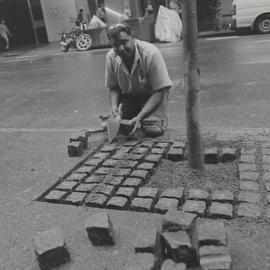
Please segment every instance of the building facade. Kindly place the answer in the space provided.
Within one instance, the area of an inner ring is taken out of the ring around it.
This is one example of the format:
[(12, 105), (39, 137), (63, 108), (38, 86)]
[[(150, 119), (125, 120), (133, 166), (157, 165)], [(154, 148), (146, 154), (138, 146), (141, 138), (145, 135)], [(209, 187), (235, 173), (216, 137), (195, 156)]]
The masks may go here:
[[(143, 18), (146, 13), (150, 11), (154, 21), (160, 5), (169, 6), (171, 0), (0, 0), (0, 18), (4, 18), (13, 36), (11, 41), (11, 45), (20, 45), (51, 42), (57, 41), (61, 38), (59, 34), (63, 31), (69, 31), (75, 26), (71, 19), (76, 17), (79, 9), (83, 6), (88, 22), (91, 18), (95, 13), (100, 3), (105, 4), (107, 20), (108, 25), (122, 21), (124, 18)], [(199, 31), (219, 30), (227, 28), (231, 20), (232, 8), (232, 0), (197, 0), (198, 12), (198, 21)], [(180, 6), (182, 0), (178, 0)]]

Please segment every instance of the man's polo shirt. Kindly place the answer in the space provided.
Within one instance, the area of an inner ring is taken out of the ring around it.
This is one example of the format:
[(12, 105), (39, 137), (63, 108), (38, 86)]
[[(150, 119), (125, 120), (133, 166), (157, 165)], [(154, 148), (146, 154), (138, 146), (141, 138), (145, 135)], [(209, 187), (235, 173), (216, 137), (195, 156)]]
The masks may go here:
[(142, 41), (135, 39), (135, 52), (134, 61), (131, 73), (130, 74), (121, 58), (112, 49), (107, 53), (106, 60), (105, 86), (111, 89), (119, 89), (123, 93), (133, 95), (142, 95), (151, 94), (163, 88), (172, 86), (172, 82), (169, 76), (165, 62), (159, 50), (153, 45), (147, 42)]

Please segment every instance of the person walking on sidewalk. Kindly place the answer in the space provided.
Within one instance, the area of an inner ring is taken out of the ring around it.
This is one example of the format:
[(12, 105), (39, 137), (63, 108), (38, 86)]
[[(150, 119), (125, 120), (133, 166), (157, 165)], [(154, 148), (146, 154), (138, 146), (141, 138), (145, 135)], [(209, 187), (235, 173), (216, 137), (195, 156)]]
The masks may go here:
[(5, 49), (8, 50), (9, 48), (9, 37), (11, 37), (12, 36), (6, 24), (4, 19), (2, 19), (0, 23), (0, 37), (5, 40)]
[(108, 34), (112, 48), (107, 54), (106, 59), (105, 85), (110, 91), (111, 106), (113, 115), (121, 114), (122, 118), (130, 120), (130, 126), (133, 128), (129, 128), (130, 136), (142, 128), (145, 135), (152, 136), (159, 136), (163, 134), (167, 126), (167, 118), (165, 108), (169, 90), (172, 85), (165, 62), (159, 50), (153, 44), (135, 39), (134, 34), (130, 26), (125, 23), (119, 23), (108, 28)]

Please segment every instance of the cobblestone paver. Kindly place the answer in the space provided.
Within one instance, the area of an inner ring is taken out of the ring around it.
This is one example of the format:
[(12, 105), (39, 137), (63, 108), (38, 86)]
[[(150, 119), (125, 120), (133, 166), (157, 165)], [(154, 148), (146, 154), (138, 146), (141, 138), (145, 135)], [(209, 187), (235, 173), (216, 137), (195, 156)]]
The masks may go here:
[(230, 219), (237, 217), (256, 218), (262, 218), (270, 219), (270, 142), (263, 143), (243, 144), (238, 147), (206, 147), (205, 152), (205, 161), (213, 166), (218, 163), (236, 161), (236, 183), (237, 189), (232, 191), (231, 187), (211, 190), (200, 187), (172, 187), (162, 190), (147, 186), (148, 182), (159, 168), (160, 164), (166, 159), (173, 162), (182, 162), (187, 159), (187, 145), (185, 141), (168, 141), (148, 140), (142, 141), (128, 140), (123, 142), (118, 142), (111, 145), (106, 143), (90, 155), (84, 163), (79, 165), (60, 181), (55, 184), (40, 196), (38, 200), (52, 203), (71, 204), (78, 206), (109, 208), (124, 210), (154, 212), (165, 214), (171, 210), (182, 210), (186, 212), (213, 219), (223, 218)]

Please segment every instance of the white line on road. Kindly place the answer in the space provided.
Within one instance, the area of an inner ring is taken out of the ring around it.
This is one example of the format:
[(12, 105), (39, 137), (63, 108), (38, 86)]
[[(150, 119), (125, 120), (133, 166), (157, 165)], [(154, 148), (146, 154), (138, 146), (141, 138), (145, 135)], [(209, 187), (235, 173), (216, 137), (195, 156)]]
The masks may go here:
[(23, 56), (17, 56), (16, 59), (21, 59), (34, 58), (38, 57), (38, 55), (25, 55)]
[(270, 39), (266, 40), (259, 40), (253, 42), (255, 43), (263, 43), (270, 42)]
[(210, 38), (206, 38), (206, 40), (210, 41), (219, 40), (234, 39), (239, 38), (239, 36), (230, 36), (226, 37), (222, 37)]
[(270, 59), (264, 59), (262, 60), (250, 61), (235, 63), (238, 65), (246, 65), (261, 64), (268, 64), (270, 63)]

